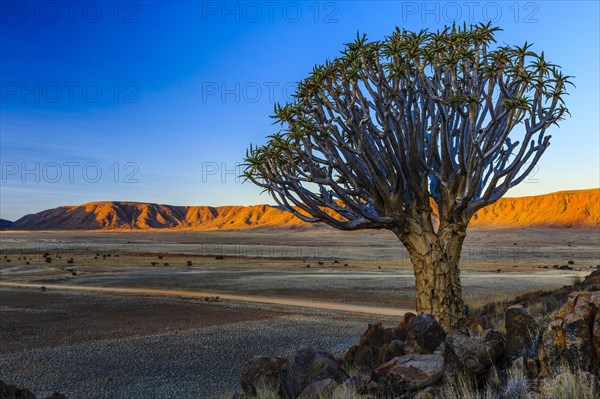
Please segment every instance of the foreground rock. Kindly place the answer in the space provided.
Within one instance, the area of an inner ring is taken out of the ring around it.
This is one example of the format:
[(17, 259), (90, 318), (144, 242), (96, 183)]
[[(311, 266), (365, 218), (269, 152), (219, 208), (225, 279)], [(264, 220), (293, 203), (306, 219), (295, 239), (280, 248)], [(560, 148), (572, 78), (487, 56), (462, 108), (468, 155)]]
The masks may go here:
[(381, 388), (378, 390), (384, 393), (402, 393), (408, 391), (415, 391), (433, 384), (439, 380), (443, 375), (444, 363), (444, 357), (440, 355), (412, 354), (394, 358), (373, 371), (373, 380), (377, 382)]
[(580, 367), (584, 370), (595, 373), (600, 377), (600, 292), (583, 292), (573, 293), (558, 313), (555, 319), (546, 328), (543, 334), (538, 352), (545, 374), (564, 363), (572, 367)]

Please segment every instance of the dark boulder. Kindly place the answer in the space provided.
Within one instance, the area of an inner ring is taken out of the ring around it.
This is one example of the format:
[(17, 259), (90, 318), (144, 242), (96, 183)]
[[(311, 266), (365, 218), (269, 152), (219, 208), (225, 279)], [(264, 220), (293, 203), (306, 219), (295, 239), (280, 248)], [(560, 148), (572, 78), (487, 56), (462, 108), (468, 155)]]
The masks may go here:
[(341, 383), (349, 378), (348, 374), (342, 369), (336, 360), (333, 355), (318, 347), (307, 347), (297, 350), (293, 357), (283, 365), (281, 372), (281, 390), (291, 397), (298, 397), (306, 387), (316, 382), (329, 379), (337, 383)]
[(373, 371), (372, 379), (376, 382), (389, 393), (395, 394), (422, 389), (437, 382), (442, 376), (444, 367), (444, 357), (436, 354), (425, 355), (419, 354), (412, 354), (394, 358)]
[(536, 319), (524, 305), (513, 305), (506, 309), (505, 315), (506, 345), (505, 355), (508, 363), (521, 356), (529, 357), (534, 356), (540, 330), (540, 326)]

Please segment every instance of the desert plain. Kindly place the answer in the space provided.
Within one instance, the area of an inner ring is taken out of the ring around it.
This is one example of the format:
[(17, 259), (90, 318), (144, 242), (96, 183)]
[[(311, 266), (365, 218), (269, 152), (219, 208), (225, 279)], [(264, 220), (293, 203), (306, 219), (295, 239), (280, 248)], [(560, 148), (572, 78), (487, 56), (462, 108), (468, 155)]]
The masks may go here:
[[(6, 382), (27, 387), (40, 396), (59, 391), (71, 398), (146, 398), (150, 397), (223, 398), (239, 389), (239, 377), (247, 360), (256, 355), (286, 356), (302, 345), (317, 345), (337, 354), (355, 342), (368, 323), (398, 324), (402, 313), (414, 310), (414, 279), (409, 258), (393, 233), (382, 231), (343, 232), (327, 228), (306, 229), (267, 229), (210, 231), (1, 231), (0, 296), (0, 374)], [(471, 228), (462, 252), (461, 273), (464, 299), (473, 308), (491, 301), (503, 301), (524, 293), (557, 288), (582, 278), (600, 263), (600, 231), (596, 228), (478, 228)]]

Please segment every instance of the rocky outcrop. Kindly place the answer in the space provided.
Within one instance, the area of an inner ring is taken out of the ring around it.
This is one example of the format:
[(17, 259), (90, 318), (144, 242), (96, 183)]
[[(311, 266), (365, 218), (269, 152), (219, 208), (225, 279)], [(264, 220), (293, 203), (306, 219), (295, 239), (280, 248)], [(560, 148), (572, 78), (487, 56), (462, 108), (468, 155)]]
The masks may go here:
[(549, 323), (543, 333), (538, 352), (545, 374), (558, 366), (565, 363), (572, 367), (580, 367), (584, 370), (600, 374), (600, 292), (581, 292), (573, 293), (558, 313), (555, 319)]
[[(369, 325), (357, 343), (337, 359), (320, 348), (305, 348), (300, 350), (289, 360), (269, 358), (249, 363), (243, 379), (243, 386), (250, 386), (249, 380), (261, 380), (255, 374), (263, 373), (277, 383), (279, 398), (308, 399), (359, 397), (369, 398), (390, 397), (402, 399), (440, 399), (445, 397), (445, 390), (472, 385), (472, 389), (484, 388), (500, 397), (516, 397), (543, 398), (545, 389), (554, 378), (563, 378), (566, 384), (583, 384), (574, 380), (584, 375), (583, 387), (590, 392), (600, 386), (600, 291), (574, 292), (550, 323), (544, 329), (524, 305), (509, 306), (505, 313), (506, 335), (494, 329), (483, 329), (479, 321), (495, 325), (496, 305), (487, 305), (477, 313), (477, 332), (453, 331), (446, 335), (432, 316), (425, 314), (406, 314), (397, 327), (386, 327), (380, 323)], [(571, 397), (571, 393), (566, 393), (549, 397)], [(350, 378), (341, 367), (355, 374)], [(246, 394), (254, 392), (245, 388)], [(569, 366), (571, 370), (564, 369), (563, 365)]]
[(345, 362), (355, 369), (360, 370), (371, 370), (389, 361), (395, 357), (413, 353), (431, 354), (444, 342), (445, 332), (433, 316), (423, 313), (418, 315), (407, 313), (397, 328), (384, 328), (381, 323), (370, 325), (361, 337), (359, 343), (351, 347), (346, 353), (344, 357)]

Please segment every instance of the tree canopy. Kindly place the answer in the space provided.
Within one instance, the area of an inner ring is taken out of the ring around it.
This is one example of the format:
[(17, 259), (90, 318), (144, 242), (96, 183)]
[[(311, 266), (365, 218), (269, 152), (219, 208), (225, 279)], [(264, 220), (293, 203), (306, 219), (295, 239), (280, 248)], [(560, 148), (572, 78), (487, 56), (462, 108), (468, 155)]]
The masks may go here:
[(489, 24), (453, 26), (435, 32), (425, 30), (414, 32), (398, 29), (382, 40), (370, 41), (364, 34), (347, 44), (339, 57), (316, 66), (307, 78), (299, 82), (293, 101), (283, 105), (276, 104), (273, 119), (282, 127), (262, 146), (250, 146), (246, 155), (244, 176), (265, 189), (284, 208), (305, 221), (322, 221), (341, 229), (386, 228), (399, 231), (420, 214), (413, 210), (427, 208), (433, 200), (441, 218), (448, 223), (466, 224), (477, 210), (495, 201), (526, 178), (551, 142), (546, 129), (561, 120), (568, 111), (563, 102), (570, 76), (564, 75), (558, 66), (546, 60), (544, 53), (536, 54), (528, 42), (520, 46), (496, 45), (495, 34), (500, 29)]

